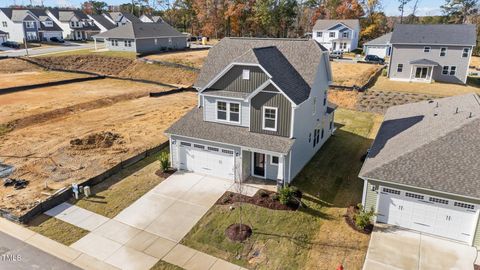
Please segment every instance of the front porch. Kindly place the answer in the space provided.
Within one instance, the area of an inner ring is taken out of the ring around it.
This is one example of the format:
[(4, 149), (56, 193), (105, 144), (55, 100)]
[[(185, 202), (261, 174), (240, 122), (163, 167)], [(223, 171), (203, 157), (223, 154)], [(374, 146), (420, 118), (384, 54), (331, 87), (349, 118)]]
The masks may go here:
[(420, 60), (411, 61), (410, 81), (417, 82), (431, 83), (432, 81), (433, 72), (435, 67), (438, 66), (438, 63), (425, 59), (418, 59)]
[(278, 186), (282, 186), (288, 182), (287, 177), (288, 168), (287, 155), (274, 154), (258, 150), (250, 151), (242, 149), (242, 180), (250, 185), (269, 190), (276, 191)]

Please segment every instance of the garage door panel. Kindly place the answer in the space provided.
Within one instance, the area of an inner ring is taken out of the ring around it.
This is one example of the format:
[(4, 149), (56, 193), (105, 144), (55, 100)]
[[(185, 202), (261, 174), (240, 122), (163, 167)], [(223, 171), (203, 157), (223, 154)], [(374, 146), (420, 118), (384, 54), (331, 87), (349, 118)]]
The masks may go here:
[[(471, 242), (474, 231), (477, 221), (477, 213), (476, 206), (456, 202), (443, 199), (432, 200), (426, 195), (417, 196), (413, 197), (411, 193), (399, 190), (385, 189), (390, 192), (383, 192), (382, 186), (380, 189), (377, 211), (378, 213), (377, 222), (386, 223), (448, 238), (464, 242)], [(463, 204), (463, 208), (458, 206)], [(475, 209), (468, 209), (470, 207)]]

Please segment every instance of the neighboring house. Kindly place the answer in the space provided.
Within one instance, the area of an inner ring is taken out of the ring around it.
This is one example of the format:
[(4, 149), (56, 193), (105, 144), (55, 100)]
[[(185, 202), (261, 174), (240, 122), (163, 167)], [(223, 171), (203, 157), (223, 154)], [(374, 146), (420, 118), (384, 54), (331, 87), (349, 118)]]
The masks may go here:
[(0, 30), (0, 44), (8, 40), (9, 38), (9, 34), (6, 32)]
[(391, 32), (377, 38), (367, 42), (363, 44), (363, 50), (365, 55), (376, 55), (379, 57), (384, 58), (391, 55), (391, 44), (390, 42), (392, 34)]
[(392, 50), (392, 54), (388, 71), (388, 77), (393, 80), (416, 82), (425, 82), (438, 81), (443, 82), (465, 84), (467, 79), (468, 68), (473, 48), (476, 44), (476, 26), (465, 24), (452, 24), (418, 25), (396, 24), (391, 38)]
[(118, 26), (104, 16), (102, 15), (96, 14), (92, 14), (94, 15), (88, 15), (88, 16), (100, 30), (100, 33), (102, 33), (112, 29)]
[(142, 14), (139, 19), (143, 22), (151, 23), (153, 22), (157, 23), (158, 22), (163, 22), (163, 19), (159, 16), (154, 16), (146, 14)]
[(198, 106), (166, 130), (170, 143), (171, 165), (176, 168), (237, 181), (253, 177), (275, 181), (280, 185), (289, 184), (332, 134), (334, 129), (333, 121), (335, 108), (327, 103), (327, 88), (332, 79), (327, 50), (314, 40), (294, 39), (224, 38), (210, 50), (194, 86), (198, 91)]
[(142, 21), (134, 15), (130, 13), (126, 12), (112, 12), (108, 13), (105, 13), (102, 15), (109, 19), (118, 26), (124, 25), (128, 23), (142, 23)]
[(362, 202), (366, 209), (374, 209), (376, 213), (376, 222), (385, 223), (451, 239), (480, 247), (480, 226), (479, 222), (480, 204), (480, 141), (478, 137), (480, 129), (480, 98), (475, 94), (464, 95), (397, 106), (389, 108), (382, 124), (359, 175), (364, 181), (363, 198)]
[(41, 9), (8, 8), (0, 8), (0, 30), (9, 33), (9, 38), (10, 40), (22, 43), (24, 38), (29, 41), (49, 41), (51, 37), (56, 37), (61, 39), (62, 35), (62, 29), (50, 18), (46, 14), (45, 10)]
[(104, 39), (108, 49), (112, 51), (127, 51), (139, 53), (145, 53), (171, 49), (185, 49), (187, 46), (187, 37), (179, 32), (171, 26), (166, 23), (142, 23), (127, 23), (107, 31), (94, 36), (94, 39)]
[(317, 20), (313, 28), (313, 32), (312, 34), (313, 38), (330, 51), (340, 51), (349, 52), (356, 49), (358, 45), (358, 41), (360, 32), (360, 24), (358, 19), (353, 19), (351, 20)]
[(71, 40), (91, 40), (92, 36), (100, 32), (100, 28), (95, 25), (94, 20), (93, 20), (80, 10), (47, 9), (47, 15), (55, 21), (63, 30), (63, 38)]

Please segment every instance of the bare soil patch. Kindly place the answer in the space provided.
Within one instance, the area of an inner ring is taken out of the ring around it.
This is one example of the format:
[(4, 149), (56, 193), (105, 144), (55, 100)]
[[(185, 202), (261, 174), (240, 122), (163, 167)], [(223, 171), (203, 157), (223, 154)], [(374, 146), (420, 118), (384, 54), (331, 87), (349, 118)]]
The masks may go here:
[(470, 64), (470, 66), (473, 66), (477, 68), (478, 69), (480, 69), (480, 57), (478, 56), (472, 56)]
[(122, 136), (119, 134), (107, 131), (102, 131), (102, 132), (90, 134), (88, 136), (81, 138), (77, 138), (70, 140), (70, 144), (73, 149), (82, 150), (86, 150), (98, 148), (109, 148), (116, 144), (123, 144), (124, 142)]
[(328, 93), (328, 100), (333, 103), (338, 105), (340, 107), (350, 109), (356, 109), (357, 99), (359, 95), (360, 94), (356, 91), (331, 90), (329, 90)]
[(208, 54), (208, 50), (195, 50), (197, 51), (176, 52), (170, 53), (166, 53), (151, 55), (145, 57), (146, 59), (162, 61), (175, 63), (193, 67), (196, 68), (201, 68)]
[(10, 59), (0, 60), (0, 73), (8, 73), (29, 72), (40, 71), (43, 69), (35, 65), (22, 60), (17, 59), (13, 58), (8, 58)]
[(260, 190), (252, 197), (237, 193), (231, 192), (227, 192), (218, 200), (216, 204), (221, 205), (228, 205), (236, 203), (247, 203), (266, 208), (276, 210), (287, 210), (294, 211), (298, 209), (299, 205), (300, 198), (298, 197), (287, 205), (281, 204), (278, 199), (278, 194), (274, 192), (264, 190)]
[(422, 94), (402, 93), (392, 92), (375, 91), (369, 90), (358, 95), (357, 100), (356, 106), (356, 110), (368, 112), (379, 113), (385, 113), (388, 108), (392, 106), (400, 105), (438, 98), (440, 96), (437, 96)]
[(117, 102), (138, 98), (143, 96), (147, 96), (149, 92), (159, 92), (171, 89), (170, 88), (148, 84), (110, 79), (99, 80), (76, 83), (35, 89), (2, 95), (0, 95), (0, 124), (4, 124), (12, 122), (17, 127), (21, 127), (81, 111), (98, 108), (110, 105)]
[(42, 71), (32, 71), (13, 73), (0, 73), (0, 92), (2, 88), (7, 88), (21, 86), (32, 85), (59, 81), (80, 78), (90, 77), (90, 75), (74, 73), (65, 72), (47, 71)]
[(198, 74), (195, 71), (158, 64), (150, 64), (137, 61), (124, 70), (117, 75), (124, 78), (140, 79), (143, 80), (153, 81), (161, 83), (166, 83), (181, 87), (188, 87), (192, 85), (195, 81)]
[[(31, 183), (23, 190), (14, 190), (0, 187), (0, 208), (10, 211), (14, 214), (19, 215), (26, 212), (54, 191), (70, 185), (75, 182), (80, 183), (100, 173), (126, 159), (166, 141), (164, 130), (195, 106), (197, 100), (196, 94), (188, 92), (170, 95), (158, 98), (145, 97), (116, 103), (110, 106), (76, 113), (19, 129), (15, 129), (0, 138), (0, 156), (6, 164), (15, 166), (16, 170), (12, 177), (25, 179)], [(93, 134), (105, 133), (109, 132), (120, 135), (125, 143), (119, 144), (115, 143), (110, 147), (85, 149), (79, 150), (71, 147), (70, 141), (79, 138), (87, 138)]]
[(252, 230), (248, 225), (242, 224), (240, 224), (236, 223), (238, 224), (233, 224), (228, 227), (225, 232), (226, 235), (230, 240), (238, 242), (242, 242), (248, 239), (252, 234)]
[(330, 61), (333, 77), (333, 84), (343, 86), (361, 86), (368, 82), (369, 78), (379, 69), (383, 66), (377, 65), (357, 63), (352, 63), (338, 62)]

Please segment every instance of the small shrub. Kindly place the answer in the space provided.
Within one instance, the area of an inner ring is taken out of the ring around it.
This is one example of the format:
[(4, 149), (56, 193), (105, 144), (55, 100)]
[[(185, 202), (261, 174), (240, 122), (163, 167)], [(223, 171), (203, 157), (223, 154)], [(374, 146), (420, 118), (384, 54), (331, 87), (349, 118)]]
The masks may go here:
[(370, 224), (372, 219), (375, 215), (375, 213), (373, 207), (368, 211), (365, 210), (362, 204), (358, 204), (359, 212), (355, 215), (354, 219), (355, 221), (355, 225), (359, 228), (364, 229)]
[(384, 77), (388, 76), (387, 75), (387, 70), (385, 69), (383, 69), (381, 75)]
[(158, 159), (160, 162), (160, 164), (162, 172), (166, 172), (169, 168), (170, 163), (169, 162), (169, 153), (164, 151), (164, 152), (161, 153)]
[(292, 188), (290, 187), (284, 187), (279, 190), (279, 199), (280, 203), (285, 205), (289, 203), (293, 199), (294, 195), (294, 192)]
[(268, 191), (267, 193), (265, 190), (260, 190), (259, 192), (259, 196), (263, 198), (269, 197)]
[(279, 195), (277, 193), (273, 193), (271, 196), (271, 199), (277, 201), (279, 200)]

